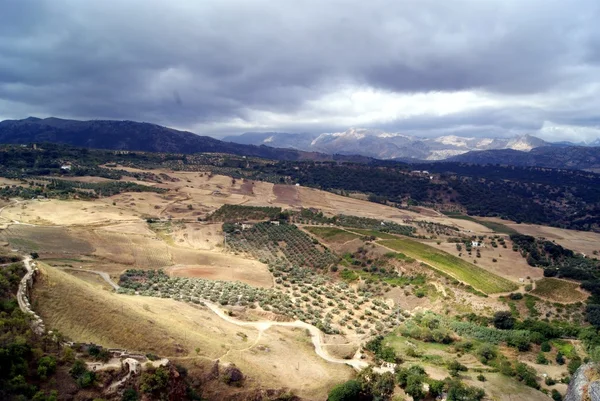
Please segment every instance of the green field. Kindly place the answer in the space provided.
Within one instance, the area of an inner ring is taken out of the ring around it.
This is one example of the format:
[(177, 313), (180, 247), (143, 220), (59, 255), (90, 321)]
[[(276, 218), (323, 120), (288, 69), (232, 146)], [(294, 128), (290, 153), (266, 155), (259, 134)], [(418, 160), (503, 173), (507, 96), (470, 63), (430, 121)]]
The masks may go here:
[(479, 224), (484, 226), (497, 233), (505, 234), (509, 235), (518, 233), (517, 231), (501, 223), (493, 222), (482, 220), (480, 220), (470, 216), (452, 212), (445, 212), (444, 214), (451, 218), (456, 219), (471, 221)]
[(350, 231), (359, 234), (363, 236), (373, 236), (382, 239), (394, 239), (398, 238), (398, 236), (387, 233), (374, 230), (362, 229), (350, 229)]
[(519, 287), (516, 284), (510, 281), (443, 251), (422, 243), (406, 238), (399, 238), (394, 240), (387, 240), (379, 241), (379, 243), (391, 249), (396, 250), (416, 259), (420, 260), (429, 264), (434, 268), (448, 274), (465, 283), (470, 285), (474, 288), (488, 294), (494, 293), (514, 291)]
[(307, 231), (324, 240), (330, 242), (346, 242), (360, 237), (358, 235), (338, 228), (332, 227), (308, 226), (309, 227), (304, 227)]

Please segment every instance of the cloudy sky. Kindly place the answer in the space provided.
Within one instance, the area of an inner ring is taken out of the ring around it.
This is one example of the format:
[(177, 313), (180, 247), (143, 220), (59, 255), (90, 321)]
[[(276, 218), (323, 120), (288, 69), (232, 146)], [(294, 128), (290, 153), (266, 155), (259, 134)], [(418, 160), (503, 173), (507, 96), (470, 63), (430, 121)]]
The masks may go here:
[(474, 136), (506, 136), (529, 133), (551, 140), (590, 140), (600, 137), (600, 2), (596, 0), (559, 1), (507, 0), (326, 0), (2, 0), (0, 19), (0, 119), (54, 116), (83, 119), (127, 119), (148, 121), (215, 136), (254, 131), (308, 132), (314, 133), (342, 131), (350, 127), (368, 127), (427, 136), (450, 134)]

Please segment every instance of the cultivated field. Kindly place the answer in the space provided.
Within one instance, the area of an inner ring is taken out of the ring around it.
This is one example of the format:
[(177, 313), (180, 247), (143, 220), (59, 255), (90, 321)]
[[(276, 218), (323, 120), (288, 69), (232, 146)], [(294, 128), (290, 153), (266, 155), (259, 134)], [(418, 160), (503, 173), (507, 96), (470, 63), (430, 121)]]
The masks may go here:
[(360, 237), (352, 232), (333, 227), (304, 226), (304, 229), (328, 243), (344, 243)]
[(516, 284), (508, 280), (491, 273), (481, 268), (467, 262), (459, 258), (422, 243), (406, 238), (400, 238), (393, 240), (383, 240), (378, 243), (389, 248), (403, 253), (418, 260), (420, 260), (474, 287), (474, 288), (489, 294), (512, 291), (518, 288)]
[(555, 278), (544, 278), (535, 282), (535, 288), (531, 292), (531, 294), (536, 295), (553, 302), (564, 303), (570, 303), (581, 302), (587, 299), (588, 295), (580, 289), (579, 283)]

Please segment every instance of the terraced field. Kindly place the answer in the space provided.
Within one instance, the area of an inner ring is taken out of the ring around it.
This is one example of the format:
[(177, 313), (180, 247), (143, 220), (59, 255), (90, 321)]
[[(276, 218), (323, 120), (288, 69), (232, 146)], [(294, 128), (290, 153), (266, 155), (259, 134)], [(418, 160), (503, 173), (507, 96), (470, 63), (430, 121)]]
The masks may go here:
[(470, 285), (476, 289), (488, 294), (513, 291), (519, 287), (516, 284), (510, 281), (443, 251), (437, 249), (425, 244), (406, 238), (399, 238), (392, 240), (387, 240), (379, 241), (380, 244), (389, 248), (403, 253), (409, 256), (429, 264), (434, 268), (450, 275)]

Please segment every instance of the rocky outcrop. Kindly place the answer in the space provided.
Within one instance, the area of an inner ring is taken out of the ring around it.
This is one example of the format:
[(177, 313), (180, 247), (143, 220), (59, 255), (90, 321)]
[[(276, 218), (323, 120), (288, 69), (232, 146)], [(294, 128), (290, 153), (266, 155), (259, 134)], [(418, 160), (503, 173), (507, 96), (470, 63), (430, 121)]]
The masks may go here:
[(600, 374), (598, 371), (599, 365), (592, 363), (581, 365), (572, 377), (566, 394), (563, 401), (600, 401)]

